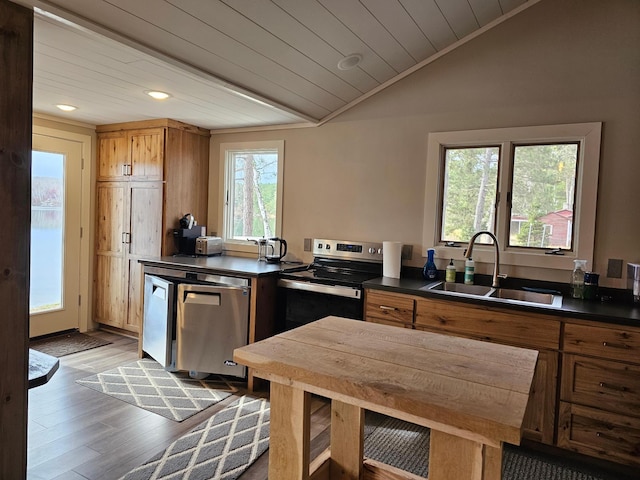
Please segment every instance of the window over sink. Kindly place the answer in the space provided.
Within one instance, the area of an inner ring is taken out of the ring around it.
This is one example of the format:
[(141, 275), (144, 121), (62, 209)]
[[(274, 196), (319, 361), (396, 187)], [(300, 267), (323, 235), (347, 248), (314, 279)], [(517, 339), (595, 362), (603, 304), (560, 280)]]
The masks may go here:
[[(575, 258), (593, 260), (593, 251), (601, 130), (601, 123), (576, 124), (522, 127), (467, 131), (430, 133), (428, 143), (423, 239), (425, 247), (436, 246), (440, 258), (460, 257), (462, 249), (477, 230), (487, 230), (497, 235), (502, 264), (571, 270)], [(474, 261), (493, 262), (493, 250), (474, 249)], [(491, 240), (486, 236), (481, 236), (479, 242)]]
[(255, 142), (224, 143), (220, 145), (221, 173), (221, 194), (222, 218), (221, 233), (227, 250), (245, 251), (249, 252), (256, 249), (253, 239), (281, 236), (283, 166), (284, 156), (284, 141)]

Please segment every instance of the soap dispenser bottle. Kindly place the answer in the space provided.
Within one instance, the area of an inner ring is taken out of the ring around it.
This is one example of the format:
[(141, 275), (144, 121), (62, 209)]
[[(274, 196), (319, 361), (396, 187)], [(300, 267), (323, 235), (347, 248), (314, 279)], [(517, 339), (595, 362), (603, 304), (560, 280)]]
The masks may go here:
[(571, 275), (571, 294), (572, 298), (579, 299), (584, 298), (584, 280), (587, 260), (578, 260), (574, 260), (574, 268)]
[(446, 268), (445, 279), (446, 282), (453, 283), (456, 281), (456, 268), (453, 262), (453, 259), (451, 259), (449, 264)]
[(437, 276), (437, 268), (435, 264), (434, 259), (435, 250), (432, 248), (427, 250), (427, 260), (423, 268), (423, 278), (426, 280), (435, 280)]
[(464, 275), (464, 284), (470, 285), (474, 284), (474, 275), (475, 265), (473, 260), (471, 257), (467, 258), (465, 262)]

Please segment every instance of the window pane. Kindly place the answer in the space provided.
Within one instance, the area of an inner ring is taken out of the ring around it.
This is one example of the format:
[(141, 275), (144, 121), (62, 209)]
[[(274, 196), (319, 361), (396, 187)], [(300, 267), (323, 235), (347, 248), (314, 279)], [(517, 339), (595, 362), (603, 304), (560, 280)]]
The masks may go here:
[(511, 215), (511, 229), (509, 233), (509, 242), (511, 246), (542, 248), (555, 248), (572, 249), (573, 220), (578, 143), (570, 144), (524, 145), (514, 146), (514, 158)]
[(30, 295), (30, 313), (48, 311), (62, 308), (62, 291), (63, 271), (62, 267), (63, 251), (64, 211), (64, 155), (53, 153), (33, 151), (32, 156), (31, 232)]
[(274, 150), (248, 151), (237, 151), (231, 153), (231, 164), (233, 183), (230, 188), (233, 199), (231, 221), (231, 238), (242, 239), (264, 237), (268, 238), (274, 236), (276, 220), (276, 206), (278, 167), (278, 151)]
[(445, 158), (441, 236), (441, 241), (467, 242), (475, 232), (482, 230), (494, 231), (498, 164), (500, 149), (498, 146), (459, 148), (445, 148)]

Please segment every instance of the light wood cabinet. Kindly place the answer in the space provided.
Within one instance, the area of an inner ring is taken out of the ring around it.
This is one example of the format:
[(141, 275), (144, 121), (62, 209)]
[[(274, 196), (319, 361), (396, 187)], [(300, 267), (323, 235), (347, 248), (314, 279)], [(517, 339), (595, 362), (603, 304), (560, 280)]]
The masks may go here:
[(209, 133), (205, 130), (166, 119), (154, 121), (98, 126), (98, 138), (96, 205), (96, 258), (94, 281), (94, 317), (97, 322), (138, 333), (141, 324), (143, 276), (139, 258), (171, 255), (176, 252), (172, 229), (179, 228), (179, 220), (185, 213), (192, 213), (201, 224), (207, 219), (207, 200)]
[(584, 454), (631, 465), (640, 465), (640, 328), (624, 328), (612, 325), (583, 322), (579, 324), (569, 323), (565, 325), (563, 340), (563, 360), (558, 430), (558, 445)]
[(408, 328), (412, 328), (414, 317), (415, 300), (411, 296), (390, 292), (386, 292), (375, 290), (365, 290), (365, 311), (364, 316), (366, 321), (394, 326), (398, 326)]

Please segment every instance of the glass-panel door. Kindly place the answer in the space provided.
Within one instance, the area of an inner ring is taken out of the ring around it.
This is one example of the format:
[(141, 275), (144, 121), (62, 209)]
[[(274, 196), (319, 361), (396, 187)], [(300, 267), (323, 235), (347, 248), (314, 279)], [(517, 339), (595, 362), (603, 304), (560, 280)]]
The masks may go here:
[(79, 327), (80, 237), (82, 145), (76, 142), (43, 135), (33, 134), (32, 166), (30, 292), (30, 337), (38, 336)]

